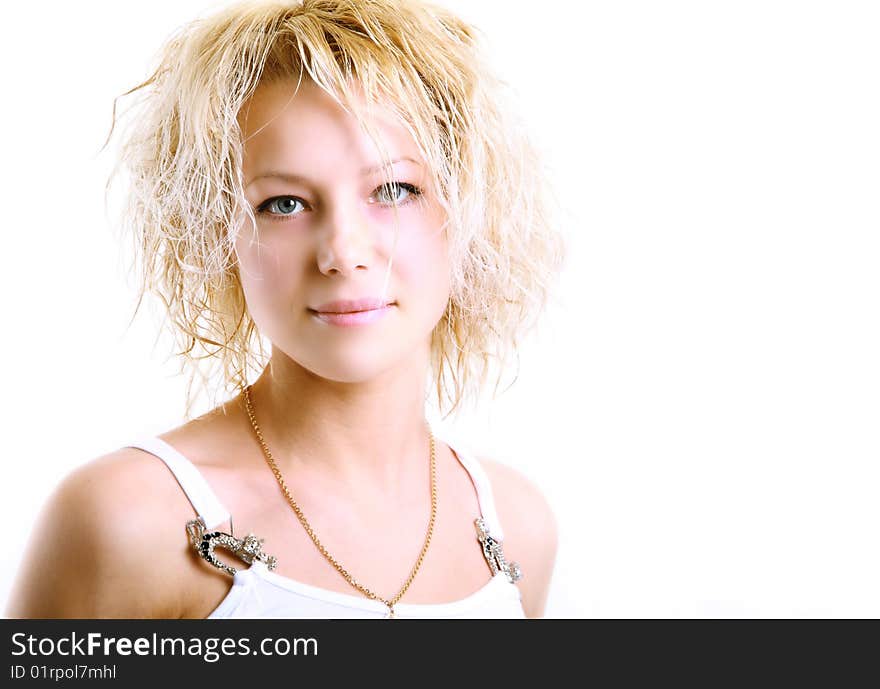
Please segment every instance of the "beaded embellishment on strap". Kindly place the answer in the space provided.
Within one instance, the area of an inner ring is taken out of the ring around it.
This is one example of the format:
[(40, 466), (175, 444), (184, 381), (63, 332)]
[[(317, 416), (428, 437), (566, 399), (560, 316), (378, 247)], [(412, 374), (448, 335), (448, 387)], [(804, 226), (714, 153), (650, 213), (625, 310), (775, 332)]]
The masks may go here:
[(522, 578), (522, 572), (520, 566), (515, 562), (508, 563), (505, 559), (503, 554), (502, 543), (491, 536), (488, 531), (485, 521), (481, 518), (476, 518), (475, 523), (477, 531), (477, 536), (482, 546), (483, 553), (494, 577), (499, 571), (503, 572), (512, 584)]
[(263, 552), (262, 547), (263, 539), (258, 539), (254, 534), (250, 533), (243, 539), (239, 539), (230, 534), (219, 531), (207, 532), (205, 521), (199, 517), (186, 523), (186, 530), (191, 543), (199, 556), (214, 566), (233, 576), (237, 573), (236, 568), (228, 565), (218, 559), (214, 553), (216, 547), (220, 547), (227, 550), (246, 563), (251, 564), (255, 559), (264, 562), (270, 570), (274, 570), (277, 564), (276, 558)]

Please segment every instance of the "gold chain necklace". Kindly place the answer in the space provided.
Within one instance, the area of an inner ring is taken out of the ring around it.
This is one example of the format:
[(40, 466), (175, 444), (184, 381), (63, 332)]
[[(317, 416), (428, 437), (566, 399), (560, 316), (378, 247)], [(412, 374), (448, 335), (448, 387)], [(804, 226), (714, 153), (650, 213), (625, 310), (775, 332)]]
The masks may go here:
[(320, 552), (346, 580), (351, 585), (370, 599), (381, 601), (389, 608), (389, 618), (395, 618), (394, 607), (410, 586), (423, 561), (431, 540), (435, 521), (437, 500), (436, 493), (436, 476), (435, 443), (433, 434), (429, 427), (430, 445), (431, 494), (431, 514), (425, 542), (414, 567), (400, 591), (392, 599), (384, 599), (357, 582), (345, 568), (339, 564), (320, 542), (302, 511), (294, 500), (267, 446), (256, 420), (250, 396), (251, 385), (247, 385), (243, 391), (248, 416), (266, 459), (278, 482), (286, 498), (306, 531)]

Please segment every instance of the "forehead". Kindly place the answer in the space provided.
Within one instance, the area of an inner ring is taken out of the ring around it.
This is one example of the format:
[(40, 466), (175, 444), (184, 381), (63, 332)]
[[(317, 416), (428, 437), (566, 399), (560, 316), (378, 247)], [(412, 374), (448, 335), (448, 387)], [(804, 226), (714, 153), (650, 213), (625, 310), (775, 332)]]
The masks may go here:
[[(358, 168), (378, 164), (381, 159), (376, 145), (355, 117), (344, 109), (333, 97), (309, 80), (283, 79), (261, 84), (250, 99), (244, 103), (238, 115), (244, 142), (244, 165), (246, 170), (266, 166), (306, 165), (311, 169), (325, 167), (329, 169)], [(418, 148), (410, 133), (388, 106), (372, 105), (368, 121), (390, 159), (408, 157), (421, 161)]]

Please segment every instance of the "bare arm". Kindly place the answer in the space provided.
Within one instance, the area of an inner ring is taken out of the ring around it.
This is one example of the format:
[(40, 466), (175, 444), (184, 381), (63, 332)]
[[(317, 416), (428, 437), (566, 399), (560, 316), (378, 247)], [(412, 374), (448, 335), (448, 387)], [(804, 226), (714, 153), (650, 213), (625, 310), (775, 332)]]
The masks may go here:
[[(139, 618), (175, 616), (156, 562), (151, 562), (148, 537), (156, 531), (156, 523), (147, 521), (150, 510), (150, 483), (142, 467), (128, 462), (125, 449), (77, 468), (63, 480), (44, 504), (34, 528), (8, 600), (5, 615), (14, 618)], [(152, 551), (160, 562), (167, 558), (163, 553)]]
[(521, 473), (504, 464), (486, 459), (480, 459), (491, 480), (499, 519), (504, 530), (503, 546), (505, 557), (508, 561), (516, 561), (522, 568), (523, 576), (517, 583), (521, 592), (524, 611), (528, 618), (539, 618), (544, 616), (558, 545), (558, 529), (555, 517), (546, 499), (537, 487)]

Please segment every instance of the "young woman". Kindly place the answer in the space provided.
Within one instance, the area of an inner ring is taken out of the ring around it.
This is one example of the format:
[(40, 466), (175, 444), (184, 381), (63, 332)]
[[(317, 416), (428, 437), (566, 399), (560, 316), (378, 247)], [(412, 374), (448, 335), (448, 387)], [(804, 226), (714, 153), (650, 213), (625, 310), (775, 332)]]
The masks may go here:
[(399, 0), (306, 0), (241, 4), (189, 25), (170, 40), (152, 77), (128, 93), (142, 96), (120, 151), (130, 190), (125, 219), (135, 238), (144, 279), (143, 290), (160, 295), (193, 376), (219, 381), (226, 400), (211, 412), (82, 465), (66, 477), (46, 504), (7, 606), (11, 617), (539, 617), (543, 614), (556, 551), (556, 524), (546, 500), (526, 478), (500, 463), (476, 457), (435, 437), (424, 411), (431, 389), (450, 412), (479, 391), (541, 309), (562, 255), (561, 241), (548, 222), (543, 184), (533, 150), (503, 104), (502, 88), (484, 65), (474, 30), (443, 8)]

